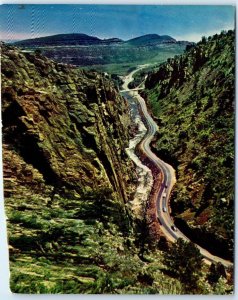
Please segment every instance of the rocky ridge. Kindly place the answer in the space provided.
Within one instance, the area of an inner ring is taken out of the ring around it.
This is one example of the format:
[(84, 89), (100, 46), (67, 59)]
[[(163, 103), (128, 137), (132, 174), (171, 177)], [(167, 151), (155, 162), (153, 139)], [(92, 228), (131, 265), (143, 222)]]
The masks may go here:
[[(42, 293), (73, 292), (74, 287), (79, 292), (100, 292), (102, 279), (106, 280), (102, 285), (108, 286), (104, 269), (109, 262), (107, 258), (119, 254), (131, 257), (124, 245), (131, 233), (130, 218), (126, 204), (131, 199), (135, 189), (135, 176), (132, 163), (127, 156), (125, 150), (129, 142), (128, 127), (130, 123), (127, 105), (112, 83), (100, 73), (82, 71), (67, 65), (56, 63), (38, 54), (30, 53), (22, 53), (19, 49), (2, 44), (2, 100), (4, 193), (6, 213), (8, 220), (8, 230), (11, 272), (11, 288), (13, 292)], [(107, 249), (110, 241), (112, 251)], [(59, 270), (65, 269), (65, 275)], [(134, 263), (139, 263), (138, 258)]]
[[(42, 56), (36, 56), (32, 54), (24, 54), (12, 47), (2, 46), (2, 98), (3, 144), (6, 151), (4, 155), (6, 159), (12, 152), (14, 157), (24, 160), (33, 173), (39, 173), (40, 184), (47, 184), (54, 187), (54, 193), (72, 190), (78, 197), (95, 189), (101, 189), (108, 188), (115, 192), (119, 198), (126, 202), (129, 194), (127, 183), (131, 181), (130, 174), (127, 169), (130, 165), (124, 149), (127, 144), (128, 138), (127, 128), (129, 124), (126, 104), (109, 81), (101, 75), (94, 73), (89, 73), (61, 64), (56, 64)], [(30, 170), (24, 173), (21, 166), (21, 186), (25, 182), (31, 182), (34, 177)], [(5, 181), (5, 186), (10, 194), (15, 194), (14, 183)], [(5, 170), (9, 169), (13, 166), (5, 166)]]
[(178, 179), (171, 202), (176, 224), (192, 240), (219, 256), (232, 260), (233, 250), (234, 211), (233, 201), (234, 185), (233, 187), (234, 154), (234, 31), (228, 31), (208, 38), (204, 37), (197, 45), (189, 46), (184, 54), (168, 60), (158, 68), (158, 70), (149, 75), (145, 83), (146, 90), (145, 94), (159, 126), (158, 141), (154, 149), (160, 157), (175, 167)]

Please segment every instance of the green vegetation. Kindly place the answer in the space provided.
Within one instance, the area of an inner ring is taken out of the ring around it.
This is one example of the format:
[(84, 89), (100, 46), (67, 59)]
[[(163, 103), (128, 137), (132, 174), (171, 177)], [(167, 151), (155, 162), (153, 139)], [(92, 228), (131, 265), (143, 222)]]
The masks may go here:
[(96, 65), (82, 66), (79, 67), (82, 69), (90, 71), (105, 72), (109, 74), (111, 74), (115, 76), (124, 76), (128, 73), (129, 73), (134, 69), (136, 68), (138, 64), (136, 63), (131, 62), (127, 63), (124, 63), (120, 64), (114, 63), (116, 64), (107, 64), (99, 65), (101, 64)]
[(83, 47), (78, 46), (74, 47), (43, 47), (39, 48), (44, 55), (57, 61), (72, 64), (79, 66), (90, 66), (103, 68), (104, 72), (113, 73), (124, 75), (129, 72), (130, 68), (139, 65), (137, 64), (156, 63), (165, 61), (166, 59), (175, 55), (183, 53), (185, 45), (176, 44), (160, 45), (141, 47), (135, 47), (126, 45), (110, 45), (106, 47), (98, 45)]
[(193, 241), (207, 247), (211, 251), (216, 254), (232, 260), (233, 251), (234, 207), (233, 203), (234, 191), (234, 78), (234, 31), (228, 31), (212, 37), (204, 38), (195, 46), (189, 47), (184, 55), (169, 59), (154, 73), (149, 76), (146, 82), (146, 96), (155, 116), (158, 117), (159, 128), (158, 139), (156, 150), (159, 156), (174, 166), (177, 172), (177, 182), (171, 203), (178, 224)]
[(102, 40), (96, 37), (95, 37), (80, 33), (75, 33), (71, 34), (60, 34), (48, 36), (37, 38), (29, 39), (21, 41), (15, 42), (14, 44), (18, 46), (35, 46), (33, 47), (49, 45), (50, 46), (54, 46), (71, 45), (71, 46), (78, 45), (91, 45), (109, 42), (112, 40), (110, 39), (106, 40)]
[[(130, 244), (127, 221), (120, 218), (127, 215), (122, 213), (123, 207), (118, 203), (107, 200), (104, 192), (103, 196), (105, 201), (98, 202), (98, 195), (89, 194), (85, 199), (68, 199), (57, 196), (57, 202), (53, 206), (42, 209), (38, 199), (31, 197), (24, 201), (25, 209), (21, 211), (9, 210), (9, 241), (12, 253), (11, 258), (11, 287), (14, 292), (47, 293), (107, 293), (121, 289), (136, 280), (133, 276), (133, 266), (129, 267), (131, 259), (134, 266), (140, 268), (140, 259), (135, 259), (124, 244)], [(34, 215), (29, 209), (29, 205), (35, 204)], [(122, 258), (123, 263), (118, 265), (117, 256)], [(8, 205), (15, 202), (15, 199), (8, 199)], [(106, 209), (105, 215), (100, 213)]]
[[(14, 47), (9, 47), (2, 44), (2, 96), (4, 191), (5, 206), (8, 219), (8, 228), (11, 275), (11, 290), (16, 293), (55, 293), (160, 294), (181, 294), (185, 292), (184, 277), (180, 274), (172, 274), (165, 264), (167, 257), (163, 249), (168, 250), (169, 245), (162, 241), (151, 241), (144, 220), (138, 220), (129, 209), (128, 201), (132, 199), (135, 189), (136, 176), (133, 166), (124, 151), (129, 139), (128, 129), (130, 124), (127, 105), (107, 76), (94, 72), (90, 72), (62, 64), (55, 63), (38, 53), (23, 53)], [(214, 269), (209, 270), (206, 265), (198, 278), (205, 285), (198, 293), (230, 293), (232, 282), (227, 275), (221, 274), (220, 278), (214, 278)], [(187, 284), (185, 293), (194, 293), (194, 286)], [(180, 249), (170, 252), (175, 255)]]
[(138, 241), (133, 217), (126, 204), (133, 196), (135, 177), (133, 165), (125, 154), (124, 149), (128, 142), (128, 125), (130, 124), (125, 103), (107, 77), (95, 72), (87, 72), (61, 64), (57, 64), (42, 56), (40, 52), (24, 54), (14, 47), (8, 47), (2, 44), (2, 108), (3, 130), (4, 184), (4, 194), (6, 211), (8, 218), (8, 229), (11, 273), (11, 291), (18, 293), (112, 293), (116, 294), (151, 293), (181, 293), (181, 283), (163, 273), (162, 252), (152, 252), (148, 244), (143, 244), (143, 253), (151, 263), (140, 260), (141, 246)]
[[(162, 254), (159, 250), (156, 254), (148, 250), (147, 256), (151, 263), (140, 261), (138, 254), (138, 249), (135, 245), (135, 240), (132, 233), (128, 227), (128, 221), (123, 206), (118, 202), (107, 200), (105, 196), (99, 204), (97, 195), (90, 194), (84, 199), (61, 198), (58, 194), (52, 207), (42, 207), (42, 200), (38, 196), (25, 198), (20, 204), (18, 199), (11, 198), (7, 200), (9, 223), (8, 227), (11, 258), (11, 291), (19, 293), (79, 293), (146, 294), (163, 293), (176, 294), (181, 293), (181, 286), (179, 281), (163, 273)], [(32, 214), (32, 206), (34, 206), (34, 214)]]
[(187, 48), (185, 47), (192, 44), (188, 42), (179, 42), (168, 36), (161, 36), (154, 34), (150, 34), (126, 41), (115, 38), (102, 40), (96, 37), (89, 36), (84, 34), (61, 34), (52, 36), (20, 41), (15, 43), (17, 46), (22, 47), (23, 51), (39, 51), (44, 55), (53, 60), (82, 67), (87, 70), (95, 70), (101, 72), (123, 76), (130, 72), (131, 69), (136, 67), (140, 64), (165, 62), (167, 58), (180, 54)]
[[(179, 238), (168, 251), (165, 252), (164, 257), (164, 263), (166, 267), (166, 273), (180, 280), (182, 287), (182, 294), (227, 294), (233, 293), (231, 287), (226, 279), (226, 273), (224, 267), (220, 263), (216, 264), (212, 263), (209, 269), (203, 264), (203, 260), (199, 250), (193, 243), (189, 241), (187, 242), (180, 238)], [(207, 273), (207, 276), (204, 275)]]
[(22, 48), (32, 51), (41, 51), (42, 54), (53, 60), (82, 67), (86, 69), (91, 69), (112, 74), (123, 75), (129, 73), (131, 68), (139, 65), (137, 64), (155, 63), (164, 62), (168, 58), (180, 54), (185, 50), (186, 44), (175, 43), (171, 44), (163, 44), (139, 47), (130, 45), (125, 43), (126, 44), (110, 45), (89, 45), (79, 46), (81, 45), (73, 46), (60, 46), (56, 47), (52, 46), (40, 46), (36, 48), (29, 46)]
[(167, 267), (168, 271), (174, 276), (180, 280), (184, 289), (185, 294), (187, 290), (195, 294), (199, 293), (199, 280), (201, 277), (202, 261), (202, 257), (199, 250), (195, 245), (190, 242), (187, 242), (180, 238), (177, 241), (169, 251), (165, 253), (164, 263)]
[(160, 36), (156, 34), (150, 34), (126, 41), (123, 41), (117, 38), (114, 38), (102, 40), (96, 37), (85, 35), (87, 34), (60, 34), (52, 36), (20, 41), (14, 44), (28, 51), (41, 51), (44, 55), (57, 61), (97, 70), (101, 72), (107, 72), (111, 74), (124, 75), (130, 71), (130, 68), (135, 67), (140, 64), (150, 63), (164, 61), (169, 57), (182, 53), (187, 45), (192, 44), (188, 42), (178, 42), (170, 36)]
[(135, 88), (137, 87), (144, 82), (146, 77), (158, 69), (160, 65), (161, 64), (165, 61), (162, 60), (161, 61), (157, 61), (157, 63), (153, 63), (148, 65), (149, 66), (145, 67), (137, 72), (133, 75), (133, 81), (129, 83), (129, 88)]
[[(126, 220), (118, 222), (113, 216), (125, 215), (123, 208), (119, 203), (116, 207), (114, 202), (104, 201), (104, 207), (108, 206), (106, 215), (100, 213), (101, 208), (97, 201), (97, 195), (91, 195), (84, 199), (72, 199), (62, 198), (57, 195), (57, 202), (51, 207), (42, 207), (42, 198), (36, 197), (28, 197), (20, 206), (19, 199), (8, 199), (8, 208), (9, 224), (9, 236), (11, 260), (11, 291), (18, 293), (87, 293), (99, 294), (103, 293), (118, 294), (191, 294), (195, 293), (202, 294), (210, 294), (219, 289), (225, 294), (231, 291), (231, 286), (227, 282), (225, 272), (209, 284), (205, 274), (210, 274), (206, 266), (201, 271), (201, 259), (193, 245), (180, 241), (168, 251), (162, 252), (158, 250), (147, 248), (143, 261), (139, 257), (140, 248), (136, 246), (136, 241), (133, 233), (126, 230), (128, 224)], [(32, 216), (32, 207), (34, 207), (34, 213)], [(121, 224), (125, 225), (123, 230)]]

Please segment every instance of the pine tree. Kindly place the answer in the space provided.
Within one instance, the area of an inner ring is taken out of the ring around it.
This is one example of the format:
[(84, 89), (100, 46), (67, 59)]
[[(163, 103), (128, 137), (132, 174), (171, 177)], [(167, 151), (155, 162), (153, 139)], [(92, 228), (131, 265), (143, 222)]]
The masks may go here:
[(170, 250), (165, 254), (164, 261), (170, 273), (181, 281), (185, 293), (199, 293), (198, 279), (201, 275), (202, 261), (202, 256), (198, 248), (191, 242), (184, 241), (180, 237)]

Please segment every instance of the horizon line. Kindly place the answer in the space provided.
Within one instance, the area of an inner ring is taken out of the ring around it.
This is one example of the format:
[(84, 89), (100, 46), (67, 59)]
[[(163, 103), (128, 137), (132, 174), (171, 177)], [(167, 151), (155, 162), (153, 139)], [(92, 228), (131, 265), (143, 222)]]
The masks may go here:
[[(80, 32), (60, 33), (50, 33), (40, 34), (40, 36), (33, 37), (28, 34), (25, 37), (24, 34), (19, 33), (15, 33), (16, 35), (9, 39), (10, 38), (1, 38), (2, 34), (4, 37), (4, 32), (3, 35), (0, 31), (0, 39), (2, 42), (6, 42), (10, 43), (27, 40), (31, 40), (35, 39), (48, 37), (53, 36), (62, 35), (79, 34), (83, 34), (88, 36), (91, 37), (99, 38), (101, 40), (105, 40), (115, 38), (120, 39), (123, 41), (128, 41), (132, 39), (124, 39), (120, 37), (113, 36), (109, 37), (105, 37), (94, 35), (90, 35), (86, 33)], [(157, 33), (149, 33), (141, 35), (134, 37), (136, 38), (148, 35), (155, 34), (159, 36), (169, 36), (179, 42), (180, 41), (197, 42), (201, 40), (202, 36), (204, 36), (208, 37), (216, 34), (220, 34), (223, 30), (226, 31), (233, 30), (236, 28), (225, 28), (227, 29), (222, 29), (218, 31), (215, 31), (202, 34), (194, 34), (182, 36), (174, 36), (170, 34), (161, 34), (161, 35)]]

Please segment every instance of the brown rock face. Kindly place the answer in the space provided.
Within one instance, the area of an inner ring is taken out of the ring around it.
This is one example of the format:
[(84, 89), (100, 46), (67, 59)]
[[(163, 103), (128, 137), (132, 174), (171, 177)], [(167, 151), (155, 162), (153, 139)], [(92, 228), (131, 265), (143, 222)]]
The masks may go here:
[(131, 173), (130, 169), (131, 165), (124, 151), (128, 141), (128, 130), (129, 120), (127, 116), (127, 106), (110, 81), (97, 73), (90, 73), (65, 65), (55, 63), (42, 56), (22, 52), (16, 48), (2, 45), (2, 109), (3, 131), (3, 150), (5, 198), (18, 194), (25, 195), (24, 188), (36, 193), (51, 195), (73, 192), (78, 197), (96, 190), (109, 189), (116, 197), (126, 203), (130, 189)]
[(65, 65), (53, 62), (42, 56), (23, 52), (16, 48), (2, 44), (2, 97), (4, 193), (5, 209), (7, 218), (11, 276), (10, 281), (11, 290), (16, 293), (102, 293), (101, 288), (94, 288), (108, 270), (107, 264), (111, 265), (111, 257), (115, 258), (115, 266), (119, 255), (134, 257), (124, 245), (126, 240), (130, 246), (131, 222), (126, 203), (133, 192), (134, 168), (124, 150), (128, 145), (128, 135), (129, 117), (127, 105), (110, 80), (97, 73), (84, 71)]

